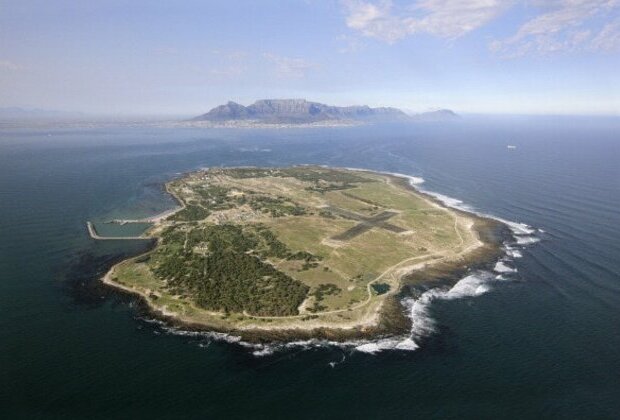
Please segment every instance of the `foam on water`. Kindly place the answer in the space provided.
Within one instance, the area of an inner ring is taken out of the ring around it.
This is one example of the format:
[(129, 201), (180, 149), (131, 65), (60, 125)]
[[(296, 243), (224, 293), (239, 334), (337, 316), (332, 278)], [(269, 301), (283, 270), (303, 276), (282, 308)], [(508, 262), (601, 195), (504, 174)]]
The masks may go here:
[(479, 296), (488, 292), (491, 290), (490, 281), (496, 279), (487, 272), (479, 272), (481, 273), (468, 275), (455, 284), (447, 293), (437, 296), (442, 299), (448, 300)]
[(441, 202), (446, 206), (465, 211), (472, 211), (471, 207), (465, 205), (463, 201), (458, 199), (447, 196), (443, 194), (433, 192), (425, 190), (421, 190), (422, 192), (435, 198)]
[(430, 307), (436, 300), (453, 300), (480, 296), (490, 291), (495, 282), (506, 279), (486, 271), (480, 270), (464, 277), (450, 288), (433, 288), (422, 293), (417, 299), (407, 298), (402, 301), (411, 320), (411, 331), (408, 337), (382, 339), (372, 342), (368, 342), (355, 346), (353, 350), (365, 353), (374, 354), (388, 350), (395, 350), (414, 351), (421, 346), (415, 341), (428, 336), (436, 331), (436, 324), (430, 313)]
[(366, 353), (373, 354), (383, 351), (390, 350), (413, 351), (419, 348), (419, 347), (411, 337), (401, 338), (383, 339), (372, 342), (368, 342), (354, 347), (355, 351)]
[(516, 243), (519, 245), (530, 245), (536, 243), (540, 241), (540, 238), (533, 236), (516, 236)]
[(536, 236), (537, 232), (543, 233), (543, 229), (536, 229), (524, 223), (510, 221), (477, 211), (461, 200), (438, 193), (421, 189), (417, 186), (422, 182), (415, 182), (410, 176), (394, 173), (390, 174), (407, 178), (412, 186), (437, 199), (446, 206), (497, 220), (510, 228), (514, 238), (514, 243), (504, 243), (504, 249), (507, 255), (496, 263), (494, 269), (499, 275), (483, 270), (477, 271), (464, 277), (449, 289), (441, 288), (435, 288), (425, 291), (416, 299), (408, 298), (403, 301), (412, 323), (411, 336), (394, 344), (394, 340), (381, 340), (374, 343), (366, 343), (355, 348), (355, 350), (373, 354), (388, 349), (401, 349), (414, 350), (420, 347), (415, 340), (431, 334), (435, 331), (435, 322), (429, 312), (429, 308), (435, 300), (450, 300), (480, 296), (490, 291), (494, 283), (507, 280), (506, 275), (517, 272), (516, 268), (507, 265), (509, 258), (521, 258), (523, 253), (516, 247), (533, 244), (541, 240)]
[(508, 256), (515, 259), (520, 258), (522, 258), (523, 255), (521, 251), (512, 247), (509, 246), (505, 246), (504, 249), (507, 255)]
[[(239, 336), (235, 336), (230, 334), (207, 331), (188, 331), (178, 327), (169, 326), (163, 321), (151, 318), (141, 318), (141, 320), (145, 322), (159, 325), (162, 330), (167, 333), (180, 336), (193, 337), (201, 337), (216, 341), (239, 344), (243, 345), (244, 343)], [(204, 344), (200, 347), (209, 347), (203, 343)]]
[(274, 353), (275, 349), (268, 346), (263, 346), (265, 347), (252, 351), (252, 355), (256, 357), (261, 357), (270, 355)]
[(341, 360), (337, 361), (335, 361), (329, 362), (329, 366), (333, 368), (337, 365), (342, 363), (346, 360), (346, 356), (345, 353), (342, 353), (342, 357)]
[(509, 226), (515, 235), (531, 235), (535, 233), (536, 229), (524, 223), (514, 222), (499, 218), (496, 217), (496, 219)]
[(402, 342), (407, 344), (409, 350), (414, 350), (420, 347), (415, 340), (425, 337), (435, 332), (435, 322), (430, 313), (430, 308), (433, 303), (438, 300), (452, 300), (480, 296), (490, 291), (493, 283), (498, 280), (492, 273), (480, 270), (465, 276), (450, 288), (432, 288), (422, 293), (417, 299), (409, 298), (404, 300), (405, 307), (408, 308), (408, 315), (411, 320), (411, 336)]
[(424, 183), (425, 179), (421, 177), (408, 175), (394, 172), (380, 172), (382, 173), (399, 177), (408, 179), (411, 185), (419, 185)]
[(494, 270), (495, 272), (500, 273), (513, 273), (517, 271), (516, 269), (509, 266), (503, 261), (498, 261), (495, 265)]
[(383, 171), (378, 171), (361, 168), (347, 167), (343, 169), (345, 169), (354, 171), (373, 172), (389, 175), (391, 175), (403, 178), (408, 179), (411, 185), (418, 185), (424, 183), (425, 179), (421, 177), (417, 176), (413, 176), (405, 174), (393, 172)]
[(453, 208), (496, 220), (504, 224), (509, 227), (518, 244), (528, 244), (540, 241), (540, 239), (534, 236), (537, 232), (543, 233), (543, 230), (534, 228), (524, 223), (514, 222), (495, 216), (477, 211), (473, 208), (465, 203), (461, 200), (447, 196), (443, 194), (433, 192), (425, 190), (420, 190), (423, 192), (437, 199), (445, 205)]
[[(466, 204), (462, 200), (439, 193), (421, 188), (418, 186), (426, 181), (422, 178), (393, 172), (381, 172), (388, 174), (405, 178), (409, 180), (411, 186), (426, 194), (435, 198), (448, 207), (453, 208), (496, 220), (508, 226), (515, 237), (518, 244), (531, 244), (541, 240), (535, 236), (536, 233), (544, 233), (544, 229), (537, 229), (524, 223), (510, 221), (496, 216), (481, 212)], [(357, 170), (363, 170), (361, 169), (350, 168)]]

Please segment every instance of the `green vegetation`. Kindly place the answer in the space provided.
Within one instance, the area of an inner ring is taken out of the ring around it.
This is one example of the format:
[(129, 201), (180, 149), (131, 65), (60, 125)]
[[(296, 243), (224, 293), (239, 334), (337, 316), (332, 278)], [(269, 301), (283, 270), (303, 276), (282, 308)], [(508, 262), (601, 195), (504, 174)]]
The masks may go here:
[[(252, 315), (269, 316), (281, 316), (297, 314), (297, 308), (306, 297), (308, 287), (265, 262), (258, 257), (249, 253), (261, 243), (260, 238), (256, 234), (235, 225), (207, 225), (187, 231), (166, 231), (163, 236), (164, 245), (156, 250), (151, 266), (156, 276), (166, 280), (168, 290), (173, 294), (190, 296), (197, 305), (210, 310), (227, 312), (246, 312)], [(191, 250), (198, 245), (210, 251), (205, 255), (196, 253)], [(263, 228), (261, 237), (266, 236)]]
[(279, 258), (286, 258), (290, 255), (290, 251), (284, 243), (277, 239), (276, 235), (273, 232), (263, 225), (256, 226), (256, 230), (262, 240), (264, 245), (262, 248), (261, 255), (266, 258), (274, 257)]
[(196, 221), (204, 219), (210, 215), (210, 211), (200, 206), (194, 205), (189, 204), (182, 210), (174, 214), (168, 218), (168, 220), (175, 221)]
[(330, 219), (335, 219), (336, 217), (331, 211), (327, 210), (321, 209), (318, 214), (319, 216)]
[(335, 295), (341, 293), (343, 290), (334, 284), (328, 283), (321, 283), (311, 294), (314, 298), (314, 303), (312, 307), (307, 310), (314, 313), (323, 311), (328, 308), (321, 304), (326, 296), (331, 295)]
[(460, 221), (455, 213), (437, 206), (410, 190), (406, 184), (386, 175), (356, 171), (304, 166), (272, 169), (251, 168), (211, 169), (190, 174), (169, 184), (168, 188), (186, 205), (184, 209), (157, 224), (148, 232), (161, 238), (154, 251), (123, 265), (114, 281), (143, 294), (155, 306), (192, 322), (239, 328), (256, 325), (301, 328), (309, 324), (338, 326), (343, 323), (367, 322), (376, 314), (385, 298), (399, 289), (400, 276), (409, 268), (450, 258), (458, 259), (463, 250), (476, 248), (477, 239), (468, 227), (471, 221)]
[(342, 289), (334, 284), (328, 283), (329, 284), (322, 283), (314, 290), (312, 294), (317, 301), (322, 301), (325, 295), (333, 295), (342, 292)]
[(331, 191), (346, 190), (354, 187), (354, 184), (344, 183), (338, 184), (323, 182), (325, 181), (320, 181), (309, 187), (306, 187), (306, 190), (309, 191), (323, 193)]
[(251, 197), (250, 204), (251, 208), (255, 210), (259, 210), (264, 213), (268, 213), (273, 217), (280, 217), (288, 215), (299, 216), (306, 214), (306, 210), (302, 207), (293, 203), (290, 203), (280, 197), (273, 197), (257, 195)]
[(387, 293), (390, 289), (390, 285), (386, 283), (375, 283), (371, 285), (371, 286), (373, 290), (377, 295), (381, 295)]
[(317, 183), (321, 182), (347, 184), (373, 182), (367, 178), (356, 174), (350, 171), (319, 167), (302, 167), (278, 168), (237, 168), (225, 169), (226, 174), (234, 178), (244, 179), (245, 178), (257, 178), (270, 176), (273, 177), (292, 177), (304, 182)]
[(229, 195), (230, 189), (215, 185), (207, 185), (207, 186), (194, 189), (194, 190), (201, 198), (201, 204), (210, 210), (226, 210), (234, 207), (236, 203)]

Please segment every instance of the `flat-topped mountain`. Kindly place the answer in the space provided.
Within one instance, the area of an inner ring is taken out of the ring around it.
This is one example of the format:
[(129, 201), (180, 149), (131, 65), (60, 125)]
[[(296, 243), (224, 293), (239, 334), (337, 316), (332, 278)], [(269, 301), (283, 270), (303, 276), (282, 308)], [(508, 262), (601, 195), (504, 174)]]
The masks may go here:
[(231, 101), (224, 105), (217, 106), (207, 113), (192, 119), (197, 121), (224, 122), (229, 121), (255, 121), (261, 123), (271, 123), (298, 124), (335, 121), (403, 121), (409, 119), (409, 116), (397, 108), (387, 107), (372, 108), (368, 106), (348, 106), (344, 107), (332, 106), (303, 99), (264, 99), (247, 106), (242, 105)]

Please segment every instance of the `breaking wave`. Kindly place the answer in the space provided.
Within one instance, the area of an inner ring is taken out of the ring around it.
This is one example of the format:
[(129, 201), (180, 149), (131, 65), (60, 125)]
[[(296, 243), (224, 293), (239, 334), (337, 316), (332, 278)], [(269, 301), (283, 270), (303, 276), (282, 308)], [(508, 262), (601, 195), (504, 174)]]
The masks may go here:
[(500, 273), (513, 273), (517, 271), (516, 269), (509, 266), (503, 261), (498, 261), (495, 265), (494, 270), (495, 272)]
[(496, 262), (492, 272), (484, 270), (479, 270), (469, 274), (461, 279), (450, 288), (433, 288), (424, 292), (417, 298), (405, 298), (403, 302), (411, 321), (411, 331), (410, 336), (399, 339), (384, 339), (355, 346), (355, 350), (372, 354), (385, 350), (415, 350), (420, 347), (419, 340), (436, 332), (435, 322), (430, 313), (431, 304), (438, 300), (450, 300), (475, 297), (488, 293), (498, 282), (509, 280), (511, 276), (518, 270), (509, 264), (514, 259), (523, 258), (522, 249), (526, 246), (540, 241), (539, 233), (544, 233), (543, 229), (537, 229), (524, 223), (511, 221), (478, 211), (461, 200), (421, 188), (420, 184), (425, 183), (423, 178), (394, 173), (389, 174), (406, 178), (414, 188), (437, 199), (446, 206), (496, 220), (508, 226), (514, 239), (508, 240), (504, 243), (505, 256)]
[(513, 258), (513, 259), (522, 258), (523, 254), (522, 254), (521, 250), (520, 250), (508, 245), (505, 245), (504, 249), (505, 251), (507, 256)]
[(436, 324), (429, 311), (434, 301), (441, 300), (452, 300), (480, 296), (490, 291), (495, 283), (504, 280), (487, 271), (479, 270), (464, 277), (451, 287), (447, 288), (439, 287), (426, 290), (417, 298), (404, 298), (403, 303), (411, 322), (411, 331), (409, 336), (405, 337), (379, 340), (358, 345), (354, 349), (361, 352), (374, 354), (386, 350), (399, 350), (412, 351), (420, 348), (420, 340), (436, 332)]
[(411, 185), (419, 185), (424, 183), (425, 179), (421, 177), (417, 176), (413, 176), (405, 174), (393, 172), (373, 170), (366, 169), (362, 168), (347, 167), (343, 169), (355, 171), (370, 172), (380, 173), (388, 175), (392, 175), (398, 177), (408, 179)]
[(514, 243), (507, 242), (504, 245), (508, 255), (514, 258), (522, 258), (521, 252), (510, 245), (527, 246), (538, 242), (542, 239), (538, 235), (544, 233), (544, 230), (535, 228), (524, 223), (510, 221), (490, 214), (477, 211), (476, 209), (466, 204), (461, 200), (438, 193), (426, 190), (418, 187), (413, 183), (410, 184), (420, 191), (435, 198), (448, 207), (475, 214), (479, 216), (489, 218), (500, 222), (506, 225), (511, 231), (514, 238)]
[[(495, 276), (489, 272), (480, 270), (470, 274), (464, 277), (451, 287), (437, 287), (425, 291), (417, 298), (405, 298), (402, 302), (407, 315), (411, 321), (411, 329), (410, 334), (406, 336), (383, 338), (375, 340), (352, 340), (343, 342), (315, 339), (294, 341), (278, 343), (261, 344), (245, 342), (240, 337), (224, 333), (187, 331), (179, 328), (168, 326), (162, 321), (151, 319), (142, 319), (146, 322), (157, 324), (167, 333), (176, 335), (204, 339), (197, 346), (204, 348), (208, 348), (211, 341), (219, 341), (237, 345), (247, 349), (256, 357), (263, 357), (287, 350), (306, 350), (330, 347), (343, 349), (352, 352), (375, 354), (385, 351), (414, 351), (420, 348), (420, 340), (436, 332), (436, 324), (430, 313), (430, 308), (435, 301), (442, 300), (450, 300), (480, 296), (490, 291), (494, 283), (506, 279), (501, 276)], [(330, 366), (334, 366), (341, 362), (330, 362)]]

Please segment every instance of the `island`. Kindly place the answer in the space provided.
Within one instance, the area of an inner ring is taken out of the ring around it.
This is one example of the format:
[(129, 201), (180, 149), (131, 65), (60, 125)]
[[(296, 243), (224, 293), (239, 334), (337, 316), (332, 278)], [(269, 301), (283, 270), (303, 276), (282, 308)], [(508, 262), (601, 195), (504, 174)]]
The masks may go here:
[(497, 257), (501, 241), (496, 232), (499, 224), (491, 220), (449, 208), (413, 188), (406, 177), (363, 170), (309, 166), (282, 168), (210, 168), (186, 174), (167, 183), (165, 188), (181, 203), (179, 208), (157, 219), (145, 236), (157, 239), (148, 253), (124, 261), (112, 267), (103, 280), (106, 284), (138, 296), (156, 316), (187, 328), (232, 333), (248, 340), (276, 340), (294, 338), (350, 339), (400, 333), (407, 330), (409, 322), (399, 301), (411, 286), (448, 279)]

